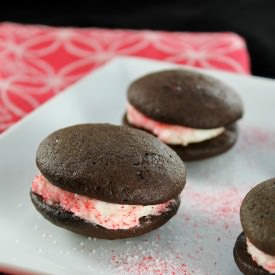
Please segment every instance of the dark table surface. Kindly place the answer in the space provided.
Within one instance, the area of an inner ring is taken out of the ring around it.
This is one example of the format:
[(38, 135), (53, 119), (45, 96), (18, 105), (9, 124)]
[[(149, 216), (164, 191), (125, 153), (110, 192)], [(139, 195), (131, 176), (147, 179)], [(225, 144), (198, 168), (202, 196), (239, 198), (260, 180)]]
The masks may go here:
[(90, 1), (86, 3), (72, 1), (65, 4), (51, 2), (47, 1), (40, 1), (37, 5), (11, 1), (1, 7), (0, 14), (0, 21), (8, 21), (33, 24), (43, 24), (61, 26), (99, 27), (118, 28), (144, 29), (179, 31), (205, 31), (209, 32), (224, 31), (230, 31), (238, 33), (246, 40), (251, 57), (252, 67), (252, 73), (256, 75), (275, 78), (275, 0), (235, 0), (231, 1), (211, 0), (206, 1), (202, 0), (177, 0), (158, 0), (144, 1), (140, 0), (127, 2), (121, 1), (110, 2), (106, 1)]

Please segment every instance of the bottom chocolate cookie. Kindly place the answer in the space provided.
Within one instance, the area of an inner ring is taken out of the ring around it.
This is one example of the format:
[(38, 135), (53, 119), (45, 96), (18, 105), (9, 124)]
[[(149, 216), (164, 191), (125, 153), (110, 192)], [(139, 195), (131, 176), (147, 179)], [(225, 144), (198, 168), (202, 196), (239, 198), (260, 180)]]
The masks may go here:
[(246, 237), (245, 237), (244, 233), (241, 233), (237, 239), (233, 250), (233, 253), (235, 261), (241, 272), (246, 275), (270, 275), (272, 274), (265, 270), (261, 267), (255, 262), (247, 251)]
[[(233, 124), (235, 125), (228, 126), (223, 133), (216, 137), (212, 139), (197, 143), (190, 144), (187, 146), (172, 145), (166, 144), (175, 151), (180, 157), (184, 161), (189, 161), (200, 160), (212, 157), (223, 153), (230, 149), (236, 142), (238, 135), (237, 125)], [(123, 120), (123, 124), (130, 127), (137, 128), (129, 123), (127, 120), (126, 115), (124, 115)], [(138, 128), (145, 131), (143, 128)]]
[(170, 209), (162, 214), (157, 216), (147, 216), (140, 219), (140, 226), (128, 229), (121, 229), (115, 230), (106, 228), (86, 221), (74, 215), (70, 212), (66, 211), (57, 205), (50, 205), (43, 201), (42, 197), (31, 192), (31, 198), (34, 205), (37, 210), (48, 220), (52, 223), (60, 227), (62, 227), (73, 232), (87, 236), (112, 240), (115, 239), (129, 238), (141, 235), (156, 229), (167, 222), (171, 218), (176, 214), (180, 204), (180, 197), (176, 198), (175, 203), (171, 204)]

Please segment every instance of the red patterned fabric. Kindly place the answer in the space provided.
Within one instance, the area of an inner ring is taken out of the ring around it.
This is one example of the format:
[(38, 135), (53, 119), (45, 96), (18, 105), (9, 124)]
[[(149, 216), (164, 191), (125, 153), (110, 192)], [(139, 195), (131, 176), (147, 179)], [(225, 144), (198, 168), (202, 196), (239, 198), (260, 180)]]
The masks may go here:
[(249, 58), (244, 40), (239, 36), (233, 33), (191, 33), (147, 31), (115, 30), (92, 28), (87, 29), (69, 28), (57, 28), (41, 26), (28, 26), (16, 24), (4, 23), (0, 25), (0, 132), (5, 130), (47, 100), (91, 71), (117, 56), (134, 56), (151, 58), (199, 67), (225, 70), (238, 73), (250, 73)]

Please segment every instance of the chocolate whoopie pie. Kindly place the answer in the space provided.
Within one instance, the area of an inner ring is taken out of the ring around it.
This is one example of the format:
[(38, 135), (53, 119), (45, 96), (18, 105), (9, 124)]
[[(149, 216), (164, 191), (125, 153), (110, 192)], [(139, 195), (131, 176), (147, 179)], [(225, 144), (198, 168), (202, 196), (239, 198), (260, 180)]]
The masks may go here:
[(61, 129), (51, 134), (43, 140), (39, 146), (36, 157), (36, 162), (41, 174), (37, 175), (32, 183), (31, 194), (32, 201), (37, 210), (47, 219), (54, 224), (74, 232), (88, 236), (109, 239), (113, 239), (133, 237), (146, 233), (159, 227), (165, 223), (176, 214), (180, 204), (180, 194), (185, 184), (185, 168), (183, 163), (174, 151), (151, 135), (143, 131), (122, 126), (117, 126), (106, 124), (83, 124)]
[(235, 122), (243, 116), (243, 107), (241, 99), (238, 94), (229, 87), (220, 81), (212, 77), (197, 72), (180, 69), (170, 70), (157, 72), (146, 75), (132, 82), (128, 89), (128, 101), (126, 113), (123, 120), (124, 125), (130, 126), (143, 129), (153, 134), (176, 151), (183, 160), (194, 160), (203, 159), (223, 153), (233, 146), (237, 138), (237, 131)]
[(233, 251), (235, 262), (243, 274), (248, 275), (261, 275), (275, 274), (275, 178), (274, 178), (261, 183), (255, 187), (247, 194), (242, 203), (240, 213), (240, 217), (243, 231), (237, 239)]

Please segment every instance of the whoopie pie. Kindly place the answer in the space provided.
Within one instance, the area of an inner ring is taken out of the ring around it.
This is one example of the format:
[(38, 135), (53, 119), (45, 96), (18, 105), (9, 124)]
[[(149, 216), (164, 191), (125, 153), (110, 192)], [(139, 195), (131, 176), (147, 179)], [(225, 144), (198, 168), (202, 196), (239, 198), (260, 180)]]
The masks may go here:
[(237, 139), (237, 131), (235, 122), (243, 116), (243, 108), (242, 101), (239, 95), (231, 88), (219, 80), (207, 75), (192, 71), (181, 69), (175, 69), (173, 70), (161, 71), (148, 74), (132, 82), (128, 88), (128, 98), (126, 114), (122, 124), (143, 129), (153, 134), (176, 151), (181, 158), (186, 161), (203, 159), (223, 153), (233, 146)]
[(116, 126), (108, 124), (82, 124), (61, 129), (52, 133), (41, 142), (37, 151), (36, 160), (37, 166), (40, 172), (33, 181), (30, 194), (33, 203), (37, 210), (48, 220), (54, 224), (74, 232), (88, 236), (107, 239), (113, 239), (133, 237), (146, 233), (159, 227), (165, 223), (176, 214), (180, 204), (180, 194), (185, 184), (185, 167), (182, 161), (174, 151), (153, 136), (143, 131), (123, 126)]
[(273, 178), (261, 183), (256, 186), (247, 194), (242, 203), (240, 211), (240, 217), (243, 231), (237, 239), (233, 252), (236, 264), (245, 275), (266, 275), (275, 274), (275, 178)]

